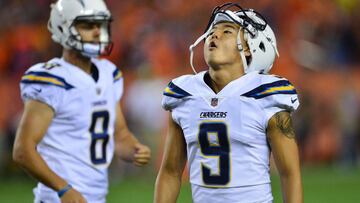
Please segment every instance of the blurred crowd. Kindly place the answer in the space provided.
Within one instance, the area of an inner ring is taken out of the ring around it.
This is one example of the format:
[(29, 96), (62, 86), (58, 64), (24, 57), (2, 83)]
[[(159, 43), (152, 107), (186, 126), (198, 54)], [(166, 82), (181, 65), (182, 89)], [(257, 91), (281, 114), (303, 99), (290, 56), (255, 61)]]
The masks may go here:
[[(300, 147), (303, 164), (330, 164), (342, 166), (360, 166), (360, 128), (358, 124), (360, 116), (360, 30), (359, 26), (360, 14), (360, 0), (315, 0), (311, 1), (293, 0), (259, 0), (255, 1), (237, 0), (245, 8), (253, 8), (263, 14), (276, 33), (280, 55), (273, 66), (272, 73), (286, 77), (295, 85), (300, 96), (301, 109), (293, 116)], [(139, 138), (148, 143), (160, 154), (167, 126), (166, 113), (161, 108), (162, 91), (171, 78), (184, 74), (191, 74), (188, 48), (203, 32), (208, 22), (212, 8), (227, 1), (221, 0), (106, 0), (113, 15), (112, 32), (114, 48), (110, 58), (123, 72), (125, 79), (125, 94), (122, 100), (126, 116), (131, 128)], [(25, 70), (35, 63), (46, 61), (52, 58), (61, 56), (61, 46), (52, 42), (50, 34), (47, 30), (47, 22), (49, 15), (51, 0), (0, 0), (0, 18), (2, 22), (0, 31), (0, 173), (7, 173), (17, 169), (11, 162), (11, 151), (16, 129), (23, 106), (19, 93), (19, 81)], [(207, 68), (203, 60), (201, 45), (195, 51), (195, 65), (199, 71)], [(155, 163), (160, 157), (154, 157)]]

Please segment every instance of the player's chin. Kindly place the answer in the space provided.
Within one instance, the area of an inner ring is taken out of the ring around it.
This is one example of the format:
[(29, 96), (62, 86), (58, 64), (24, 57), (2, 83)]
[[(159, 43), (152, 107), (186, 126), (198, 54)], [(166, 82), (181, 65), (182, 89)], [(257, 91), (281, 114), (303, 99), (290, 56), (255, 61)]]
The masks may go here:
[(211, 58), (210, 60), (206, 61), (209, 67), (213, 68), (214, 69), (218, 69), (218, 67), (222, 64), (223, 64), (221, 60), (217, 58)]
[(139, 167), (143, 167), (143, 166), (147, 165), (148, 162), (144, 163), (134, 162), (134, 165)]
[(216, 56), (217, 57), (215, 53), (216, 52), (205, 51), (204, 54), (204, 58), (207, 63), (211, 62), (212, 61), (216, 60)]

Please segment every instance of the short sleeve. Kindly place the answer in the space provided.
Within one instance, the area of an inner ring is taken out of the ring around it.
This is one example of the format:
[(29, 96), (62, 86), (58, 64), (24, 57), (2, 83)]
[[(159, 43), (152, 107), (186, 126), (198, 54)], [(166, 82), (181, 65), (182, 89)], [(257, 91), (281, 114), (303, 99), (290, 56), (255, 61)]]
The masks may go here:
[(186, 97), (191, 96), (191, 94), (187, 92), (178, 86), (173, 82), (171, 81), (168, 85), (163, 92), (162, 106), (165, 110), (170, 111), (180, 104)]
[(163, 96), (162, 101), (162, 103), (161, 103), (164, 110), (168, 111), (172, 111), (172, 109), (174, 109), (179, 102), (179, 100), (178, 99), (166, 96)]
[(265, 125), (267, 125), (269, 119), (276, 113), (282, 111), (287, 111), (292, 112), (296, 110), (299, 106), (299, 102), (297, 92), (295, 88), (289, 81), (284, 78), (271, 76), (264, 76), (267, 81), (262, 82), (260, 85), (248, 92), (242, 95), (247, 97), (254, 98), (260, 105), (264, 112), (265, 116)]
[(117, 102), (120, 101), (121, 98), (123, 94), (124, 86), (124, 79), (121, 71), (119, 70), (121, 69), (116, 68), (113, 73), (113, 77), (115, 92), (115, 97)]
[(24, 102), (28, 101), (29, 100), (36, 100), (44, 103), (51, 107), (55, 112), (58, 112), (61, 105), (62, 100), (64, 93), (65, 90), (59, 87), (50, 85), (42, 84), (27, 84), (21, 83), (20, 85), (21, 93), (21, 97)]
[(267, 97), (262, 101), (263, 105), (264, 113), (265, 111), (266, 121), (267, 121), (275, 114), (278, 112), (283, 111), (293, 112), (294, 111), (298, 109), (300, 102), (299, 104), (298, 95), (296, 94), (276, 94)]

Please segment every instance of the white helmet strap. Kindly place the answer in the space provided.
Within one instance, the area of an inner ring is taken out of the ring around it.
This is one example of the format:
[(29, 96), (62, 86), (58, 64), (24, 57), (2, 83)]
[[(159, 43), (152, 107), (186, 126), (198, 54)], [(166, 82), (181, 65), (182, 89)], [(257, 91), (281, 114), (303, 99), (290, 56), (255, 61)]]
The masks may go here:
[(241, 41), (241, 29), (239, 29), (237, 36), (237, 47), (239, 51), (241, 58), (243, 66), (243, 67), (245, 74), (248, 68), (247, 62), (244, 51), (244, 47)]
[(190, 64), (194, 73), (197, 74), (197, 70), (196, 72), (193, 62), (194, 49), (201, 41), (205, 39), (208, 34), (208, 31), (206, 32), (202, 35), (191, 45), (190, 46), (189, 48), (190, 52)]

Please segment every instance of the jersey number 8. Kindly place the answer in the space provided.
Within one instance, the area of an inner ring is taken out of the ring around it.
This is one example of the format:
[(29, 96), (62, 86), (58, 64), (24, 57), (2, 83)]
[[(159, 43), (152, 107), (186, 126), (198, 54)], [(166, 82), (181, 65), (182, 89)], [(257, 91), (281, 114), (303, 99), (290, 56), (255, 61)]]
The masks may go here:
[[(107, 111), (97, 111), (99, 112), (94, 112), (92, 115), (92, 119), (89, 131), (90, 131), (91, 135), (91, 139), (90, 152), (91, 162), (96, 165), (98, 164), (102, 164), (106, 163), (106, 147), (109, 140), (108, 130), (109, 120), (109, 112)], [(99, 124), (102, 124), (99, 129), (97, 128), (98, 124), (98, 122), (102, 122)], [(101, 150), (97, 150), (99, 144), (101, 144)]]

